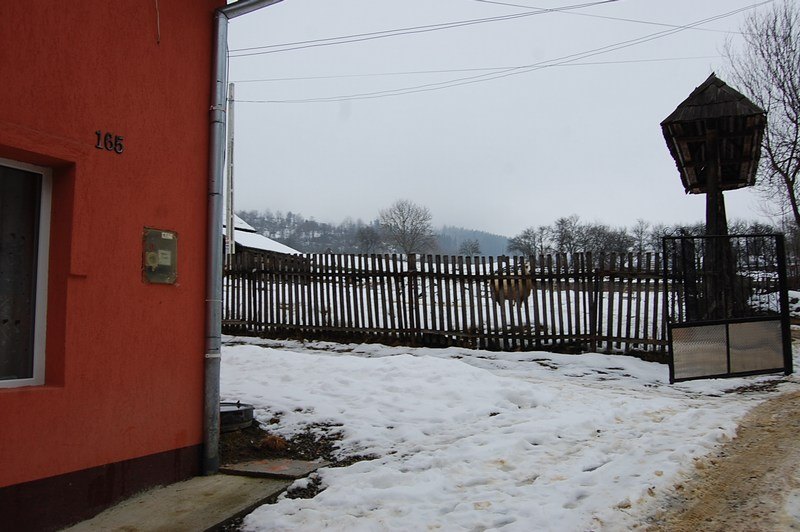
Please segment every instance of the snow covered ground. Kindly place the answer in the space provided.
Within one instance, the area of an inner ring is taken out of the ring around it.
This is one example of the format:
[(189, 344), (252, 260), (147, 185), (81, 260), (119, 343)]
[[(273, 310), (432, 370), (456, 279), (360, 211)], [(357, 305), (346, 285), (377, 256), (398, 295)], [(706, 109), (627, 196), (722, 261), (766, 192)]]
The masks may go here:
[[(288, 436), (313, 423), (340, 424), (344, 435), (340, 449), (341, 454), (375, 454), (379, 458), (342, 468), (326, 468), (317, 472), (327, 489), (312, 499), (281, 498), (276, 504), (262, 506), (244, 520), (244, 530), (510, 530), (531, 531), (625, 530), (633, 527), (650, 512), (647, 505), (693, 468), (693, 461), (734, 435), (737, 420), (767, 393), (725, 393), (738, 386), (785, 378), (780, 375), (668, 384), (668, 367), (628, 357), (596, 354), (564, 355), (540, 352), (502, 353), (455, 348), (441, 349), (289, 342), (225, 337), (222, 371), (222, 400), (239, 400), (255, 405), (257, 418), (264, 423), (280, 412), (280, 423), (269, 428)], [(800, 389), (800, 380), (792, 376), (778, 390)]]

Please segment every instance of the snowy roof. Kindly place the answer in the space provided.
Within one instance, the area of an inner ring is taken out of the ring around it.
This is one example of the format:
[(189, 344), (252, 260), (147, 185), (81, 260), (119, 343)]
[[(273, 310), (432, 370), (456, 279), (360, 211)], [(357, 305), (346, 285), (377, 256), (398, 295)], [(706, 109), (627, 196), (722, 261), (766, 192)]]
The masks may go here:
[[(234, 230), (240, 230), (255, 233), (256, 229), (252, 226), (246, 222), (237, 215), (234, 214)], [(223, 223), (223, 227), (227, 227), (225, 223)]]
[(244, 247), (258, 250), (275, 252), (287, 254), (299, 254), (300, 252), (292, 248), (257, 233), (241, 230), (235, 228), (234, 233), (234, 241), (238, 244)]
[[(288, 254), (300, 254), (301, 252), (257, 233), (256, 229), (242, 219), (238, 216), (234, 214), (234, 241), (238, 244), (244, 247), (257, 250), (274, 252)], [(223, 223), (223, 235), (227, 224)]]

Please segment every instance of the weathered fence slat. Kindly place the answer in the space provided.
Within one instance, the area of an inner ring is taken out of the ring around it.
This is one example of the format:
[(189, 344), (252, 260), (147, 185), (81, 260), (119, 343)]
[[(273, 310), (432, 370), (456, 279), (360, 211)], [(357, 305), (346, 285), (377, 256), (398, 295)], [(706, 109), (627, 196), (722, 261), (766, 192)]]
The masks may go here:
[[(617, 276), (618, 285), (615, 290), (618, 302), (617, 304), (616, 323), (616, 337), (615, 348), (620, 349), (622, 344), (621, 340), (623, 336), (622, 330), (623, 304), (624, 303), (623, 298), (625, 290), (625, 278), (621, 275)], [(624, 261), (625, 255), (621, 253), (618, 257), (619, 261), (618, 265), (613, 265), (617, 272), (622, 273), (625, 271)]]
[[(553, 257), (549, 253), (546, 260), (547, 274), (547, 284), (550, 319), (552, 326), (553, 334), (556, 339), (561, 335), (563, 331), (558, 325), (558, 321), (556, 318), (557, 310), (555, 304), (555, 283), (553, 269)], [(559, 320), (561, 319), (560, 312), (558, 312), (559, 316)]]
[[(569, 329), (565, 329), (564, 316), (563, 288), (562, 281), (562, 253), (556, 253), (555, 270), (555, 280), (557, 309), (557, 313), (559, 321), (559, 334), (563, 336), (565, 331)], [(563, 339), (559, 342), (563, 344)]]
[(531, 326), (534, 330), (534, 348), (540, 348), (542, 344), (542, 335), (546, 333), (546, 320), (543, 321), (539, 303), (539, 295), (543, 288), (536, 271), (542, 268), (543, 261), (540, 254), (538, 260), (538, 264), (535, 256), (531, 256), (531, 272), (532, 284), (533, 316)]

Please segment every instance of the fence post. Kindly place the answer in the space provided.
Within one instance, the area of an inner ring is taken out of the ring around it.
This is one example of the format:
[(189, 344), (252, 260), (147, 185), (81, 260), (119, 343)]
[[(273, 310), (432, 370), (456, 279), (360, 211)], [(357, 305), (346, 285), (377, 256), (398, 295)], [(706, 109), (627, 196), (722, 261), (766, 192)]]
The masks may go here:
[(603, 270), (605, 263), (605, 255), (601, 251), (596, 264), (592, 264), (593, 280), (593, 289), (591, 295), (590, 305), (591, 309), (590, 319), (591, 335), (591, 347), (593, 352), (598, 352), (598, 338), (601, 334), (602, 322), (602, 290), (604, 281), (603, 274)]
[(779, 298), (783, 349), (784, 351), (784, 371), (787, 376), (793, 372), (792, 346), (791, 336), (790, 313), (788, 297), (788, 281), (787, 277), (785, 245), (783, 234), (776, 234), (775, 238), (779, 283)]
[(419, 328), (420, 316), (419, 301), (417, 296), (418, 288), (417, 265), (417, 256), (414, 252), (407, 255), (407, 289), (408, 321), (407, 325), (411, 345), (417, 345), (419, 338)]
[[(670, 266), (669, 257), (665, 237), (662, 242), (663, 253), (659, 261), (659, 253), (655, 253), (655, 261), (656, 269), (661, 268), (663, 280), (661, 306), (662, 306), (660, 319), (658, 320), (661, 331), (662, 347), (662, 353), (671, 353), (669, 328), (670, 314), (669, 299), (671, 292), (675, 287), (676, 281), (673, 276), (669, 275)], [(673, 264), (674, 262), (674, 254), (673, 257)]]

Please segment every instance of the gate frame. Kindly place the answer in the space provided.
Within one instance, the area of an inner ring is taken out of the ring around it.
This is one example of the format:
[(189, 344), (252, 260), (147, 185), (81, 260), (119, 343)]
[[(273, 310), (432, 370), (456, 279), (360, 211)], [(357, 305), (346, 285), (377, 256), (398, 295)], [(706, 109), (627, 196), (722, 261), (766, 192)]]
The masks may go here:
[[(791, 343), (791, 328), (788, 295), (788, 284), (786, 267), (785, 238), (782, 233), (767, 233), (763, 234), (684, 236), (662, 236), (662, 247), (664, 263), (662, 272), (665, 290), (664, 294), (666, 309), (665, 318), (667, 327), (669, 376), (670, 383), (713, 378), (727, 378), (776, 373), (782, 370), (786, 376), (793, 372), (793, 357)], [(667, 242), (671, 240), (725, 239), (729, 242), (736, 238), (747, 238), (749, 237), (771, 237), (775, 239), (780, 311), (776, 317), (754, 317), (706, 320), (685, 321), (677, 324), (673, 323), (669, 302), (669, 298), (672, 293), (669, 282), (675, 266), (668, 261)], [(726, 360), (728, 371), (725, 373), (675, 379), (675, 371), (672, 329), (707, 326), (726, 325)], [(781, 335), (784, 367), (741, 372), (730, 372), (731, 362), (729, 324), (762, 322), (779, 321), (781, 325)]]

